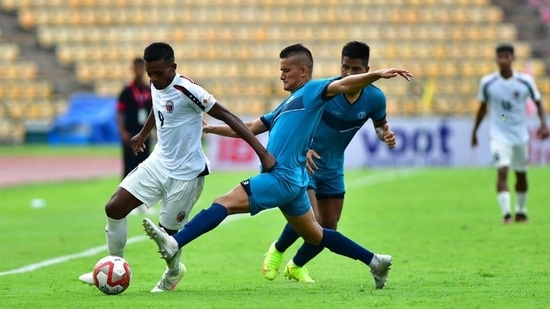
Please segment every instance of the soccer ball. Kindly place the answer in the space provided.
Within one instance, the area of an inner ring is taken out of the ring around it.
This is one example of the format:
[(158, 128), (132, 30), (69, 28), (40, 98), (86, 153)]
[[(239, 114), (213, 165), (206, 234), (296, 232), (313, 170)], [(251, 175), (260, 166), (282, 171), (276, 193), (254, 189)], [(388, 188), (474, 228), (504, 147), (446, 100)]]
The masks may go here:
[(119, 294), (126, 290), (129, 287), (131, 279), (131, 270), (129, 265), (125, 259), (115, 256), (106, 256), (98, 261), (94, 267), (93, 274), (94, 285), (101, 291), (106, 294), (111, 295)]

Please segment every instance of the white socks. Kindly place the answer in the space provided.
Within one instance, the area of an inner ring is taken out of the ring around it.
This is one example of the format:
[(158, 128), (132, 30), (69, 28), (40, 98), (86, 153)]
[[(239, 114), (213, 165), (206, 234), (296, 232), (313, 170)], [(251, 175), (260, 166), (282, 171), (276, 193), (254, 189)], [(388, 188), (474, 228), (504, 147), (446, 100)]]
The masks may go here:
[(181, 253), (182, 253), (182, 249), (180, 248), (173, 258), (169, 260), (166, 260), (167, 265), (168, 269), (168, 274), (169, 276), (173, 276), (178, 275), (180, 270), (179, 268)]
[(516, 207), (515, 209), (516, 213), (520, 213), (525, 214), (527, 213), (526, 203), (527, 199), (527, 192), (516, 192)]
[(118, 256), (123, 258), (123, 254), (127, 239), (127, 219), (125, 218), (118, 220), (107, 217), (106, 235), (108, 251), (110, 255)]
[(502, 191), (497, 193), (497, 199), (503, 216), (511, 213), (511, 203), (510, 192), (508, 191)]

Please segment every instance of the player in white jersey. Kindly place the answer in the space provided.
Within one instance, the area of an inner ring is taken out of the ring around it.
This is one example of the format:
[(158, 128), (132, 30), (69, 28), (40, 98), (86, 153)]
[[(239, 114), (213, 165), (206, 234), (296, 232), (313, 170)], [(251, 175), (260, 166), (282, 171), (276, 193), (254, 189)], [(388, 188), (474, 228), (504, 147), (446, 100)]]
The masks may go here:
[[(264, 171), (270, 171), (275, 164), (275, 159), (256, 138), (240, 119), (216, 101), (214, 97), (195, 82), (176, 73), (176, 66), (173, 48), (166, 43), (159, 42), (150, 44), (144, 51), (144, 59), (146, 63), (146, 71), (150, 79), (152, 96), (153, 108), (142, 130), (131, 139), (132, 149), (136, 154), (145, 150), (145, 141), (153, 127), (157, 129), (157, 143), (150, 156), (126, 177), (122, 181), (106, 205), (105, 210), (107, 217), (106, 235), (109, 254), (122, 257), (127, 239), (127, 215), (135, 208), (143, 204), (149, 207), (160, 201), (159, 224), (167, 233), (174, 234), (184, 226), (193, 207), (202, 192), (205, 176), (210, 173), (209, 164), (201, 145), (203, 111), (223, 121), (251, 146), (259, 157)], [(185, 267), (180, 261), (181, 249), (171, 260), (167, 261), (167, 268), (160, 280), (151, 291), (155, 292), (173, 290), (185, 274)], [(82, 282), (93, 284), (92, 273), (86, 273), (79, 277)]]
[(481, 104), (475, 119), (471, 143), (472, 147), (478, 146), (477, 133), (479, 126), (488, 110), (490, 123), (490, 146), (495, 166), (497, 170), (497, 181), (496, 186), (497, 198), (505, 224), (510, 223), (512, 219), (511, 212), (511, 198), (507, 182), (508, 171), (509, 167), (515, 171), (516, 179), (515, 187), (516, 197), (515, 214), (514, 218), (516, 222), (527, 222), (527, 216), (526, 200), (528, 188), (527, 175), (529, 134), (528, 136), (526, 105), (529, 98), (533, 100), (537, 107), (540, 124), (538, 131), (538, 137), (542, 139), (547, 138), (549, 134), (546, 122), (545, 113), (541, 100), (541, 96), (532, 77), (524, 73), (519, 72), (512, 69), (512, 63), (514, 59), (514, 47), (508, 43), (502, 43), (496, 47), (496, 60), (499, 70), (485, 76), (481, 79), (477, 96)]

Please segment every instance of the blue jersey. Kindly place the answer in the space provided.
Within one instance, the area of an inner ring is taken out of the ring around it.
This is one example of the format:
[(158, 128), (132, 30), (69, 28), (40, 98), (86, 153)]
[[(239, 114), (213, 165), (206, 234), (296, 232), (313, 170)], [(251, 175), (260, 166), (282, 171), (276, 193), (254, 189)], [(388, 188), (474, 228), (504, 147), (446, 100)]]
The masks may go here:
[(273, 111), (261, 117), (262, 121), (269, 131), (269, 140), (267, 145), (267, 149), (277, 160), (276, 166), (272, 172), (277, 174), (293, 184), (301, 186), (307, 186), (308, 180), (308, 175), (305, 169), (306, 153), (310, 148), (314, 133), (320, 121), (325, 105), (330, 98), (325, 97), (326, 89), (334, 78), (329, 78), (310, 81), (289, 96)]
[(317, 152), (321, 158), (320, 160), (314, 159), (319, 169), (314, 173), (321, 177), (325, 172), (336, 171), (343, 174), (344, 156), (344, 151), (355, 135), (365, 122), (370, 118), (377, 121), (386, 118), (386, 99), (384, 94), (380, 89), (373, 85), (368, 85), (362, 91), (357, 101), (351, 105), (344, 94), (337, 95), (327, 103), (322, 115), (322, 119), (318, 126), (314, 136), (311, 148)]

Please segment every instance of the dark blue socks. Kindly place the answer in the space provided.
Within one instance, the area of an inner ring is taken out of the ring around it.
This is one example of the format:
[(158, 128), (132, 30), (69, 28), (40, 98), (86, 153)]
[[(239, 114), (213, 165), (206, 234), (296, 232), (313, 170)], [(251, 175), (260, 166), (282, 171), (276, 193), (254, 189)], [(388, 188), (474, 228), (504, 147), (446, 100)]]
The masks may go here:
[(325, 248), (320, 245), (314, 245), (306, 243), (304, 243), (298, 250), (296, 254), (292, 259), (296, 266), (302, 267), (320, 253), (320, 252)]
[(226, 208), (219, 204), (213, 203), (208, 209), (202, 210), (187, 223), (185, 224), (184, 228), (174, 235), (173, 236), (178, 243), (180, 248), (184, 246), (196, 238), (218, 226), (228, 215)]
[(323, 229), (323, 237), (321, 242), (318, 246), (306, 243), (303, 244), (298, 251), (297, 255), (293, 259), (295, 264), (299, 266), (303, 266), (312, 259), (325, 247), (333, 252), (350, 258), (355, 260), (359, 260), (368, 266), (372, 259), (374, 254), (340, 233), (338, 231), (327, 229)]
[(287, 223), (284, 228), (281, 234), (277, 240), (275, 244), (275, 248), (280, 252), (284, 252), (300, 237), (288, 223)]

